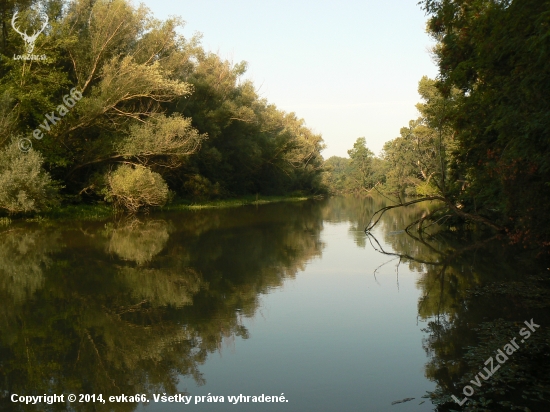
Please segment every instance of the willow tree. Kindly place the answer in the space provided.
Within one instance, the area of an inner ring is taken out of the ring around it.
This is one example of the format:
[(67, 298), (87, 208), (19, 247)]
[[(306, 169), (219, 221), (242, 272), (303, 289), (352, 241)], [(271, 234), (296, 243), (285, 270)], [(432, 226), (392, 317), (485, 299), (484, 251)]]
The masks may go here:
[[(252, 82), (243, 79), (246, 63), (234, 64), (202, 49), (199, 36), (187, 39), (177, 34), (184, 22), (178, 18), (157, 21), (144, 6), (134, 7), (129, 0), (50, 0), (44, 3), (36, 2), (35, 8), (49, 17), (49, 24), (35, 43), (35, 53), (47, 56), (45, 61), (14, 60), (6, 54), (0, 73), (0, 149), (6, 145), (13, 133), (21, 133), (33, 149), (42, 153), (46, 168), (54, 179), (63, 183), (63, 194), (72, 201), (121, 198), (122, 193), (132, 193), (139, 205), (147, 196), (140, 196), (140, 188), (149, 187), (147, 179), (154, 177), (161, 192), (167, 192), (158, 177), (165, 181), (171, 190), (182, 196), (223, 196), (253, 193), (286, 193), (297, 190), (310, 192), (319, 190), (323, 162), (320, 153), (324, 146), (320, 135), (314, 133), (292, 113), (285, 113), (259, 96)], [(114, 194), (112, 177), (117, 175), (132, 184)], [(6, 38), (5, 52), (15, 50), (22, 40), (13, 34)], [(22, 8), (11, 2), (6, 9), (9, 16)], [(154, 204), (161, 204), (164, 200), (157, 197)]]
[(193, 62), (181, 70), (181, 79), (192, 84), (195, 92), (188, 98), (178, 98), (170, 110), (192, 118), (192, 124), (202, 133), (208, 134), (208, 140), (204, 141), (200, 152), (174, 175), (174, 184), (182, 184), (190, 192), (200, 192), (205, 196), (222, 194), (235, 195), (250, 193), (284, 193), (295, 190), (313, 191), (319, 188), (323, 161), (320, 152), (324, 147), (322, 137), (306, 127), (305, 121), (294, 114), (279, 110), (275, 105), (260, 97), (251, 81), (242, 78), (246, 70), (246, 62), (234, 63), (223, 59), (216, 54), (204, 52), (200, 47), (190, 48), (194, 58)]
[(3, 103), (4, 111), (16, 119), (20, 129), (25, 130), (35, 149), (41, 151), (54, 178), (65, 180), (69, 192), (102, 193), (106, 180), (103, 176), (115, 164), (130, 164), (162, 173), (163, 169), (178, 167), (185, 157), (197, 151), (204, 137), (191, 127), (190, 120), (176, 114), (167, 117), (163, 105), (178, 97), (188, 96), (193, 90), (189, 84), (177, 79), (175, 73), (187, 59), (184, 41), (175, 32), (184, 23), (176, 18), (161, 22), (153, 19), (143, 6), (135, 8), (127, 0), (101, 1), (92, 2), (77, 0), (50, 20), (51, 26), (43, 42), (37, 44), (35, 52), (47, 54), (47, 63), (20, 61), (12, 62), (9, 75), (0, 82), (0, 88), (4, 88), (4, 102), (10, 99), (12, 103)]

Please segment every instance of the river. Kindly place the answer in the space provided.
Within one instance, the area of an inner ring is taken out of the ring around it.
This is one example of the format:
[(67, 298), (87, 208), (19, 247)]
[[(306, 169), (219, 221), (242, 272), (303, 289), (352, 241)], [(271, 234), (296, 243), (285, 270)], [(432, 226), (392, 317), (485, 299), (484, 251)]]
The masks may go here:
[[(372, 213), (387, 202), (382, 198), (337, 197), (324, 200), (153, 214), (136, 218), (122, 217), (100, 222), (17, 222), (0, 228), (0, 323), (0, 406), (2, 410), (149, 411), (429, 411), (435, 408), (425, 392), (452, 385), (465, 369), (451, 371), (463, 354), (463, 347), (476, 341), (470, 325), (506, 314), (506, 298), (485, 296), (481, 304), (468, 304), (471, 290), (497, 279), (513, 282), (519, 275), (504, 251), (478, 238), (483, 250), (473, 240), (438, 234), (428, 240), (412, 238), (401, 230), (430, 209), (429, 203), (387, 212), (369, 237), (363, 231)], [(72, 394), (101, 394), (105, 403), (91, 401), (48, 405), (26, 405), (12, 402), (12, 395)], [(229, 396), (276, 396), (278, 402), (229, 402)], [(155, 401), (154, 395), (191, 395), (191, 404)], [(128, 397), (143, 393), (149, 402), (134, 402), (108, 401), (123, 394)]]

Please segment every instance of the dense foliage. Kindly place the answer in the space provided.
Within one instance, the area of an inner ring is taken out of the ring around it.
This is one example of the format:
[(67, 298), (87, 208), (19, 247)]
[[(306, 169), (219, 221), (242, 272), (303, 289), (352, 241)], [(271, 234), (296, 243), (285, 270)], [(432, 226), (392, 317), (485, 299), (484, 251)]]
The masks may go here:
[(367, 147), (366, 139), (362, 137), (357, 139), (353, 148), (348, 151), (349, 158), (332, 157), (327, 160), (326, 165), (327, 174), (325, 181), (333, 193), (369, 193), (374, 190), (392, 195), (399, 199), (404, 195), (413, 196), (434, 195), (443, 197), (449, 192), (450, 186), (448, 174), (450, 156), (448, 151), (454, 146), (451, 137), (452, 131), (445, 121), (450, 109), (454, 103), (454, 98), (444, 98), (438, 90), (434, 80), (423, 77), (419, 83), (419, 93), (423, 101), (416, 105), (421, 117), (410, 121), (408, 126), (401, 129), (400, 136), (387, 142), (380, 157), (376, 157)]
[[(129, 0), (50, 0), (46, 2), (7, 0), (0, 7), (0, 150), (7, 151), (14, 135), (23, 135), (22, 150), (32, 146), (27, 155), (39, 152), (50, 177), (62, 187), (61, 196), (66, 202), (120, 200), (122, 191), (142, 200), (132, 203), (132, 208), (162, 204), (167, 199), (165, 195), (151, 203), (135, 191), (147, 187), (147, 182), (137, 180), (155, 177), (155, 185), (159, 188), (166, 184), (177, 196), (191, 198), (225, 197), (246, 194), (283, 194), (296, 191), (312, 193), (320, 190), (322, 137), (314, 134), (292, 113), (285, 113), (258, 96), (252, 82), (241, 79), (246, 69), (246, 63), (233, 64), (200, 47), (200, 37), (186, 39), (177, 33), (184, 23), (178, 17), (158, 22), (144, 6), (134, 7)], [(19, 34), (9, 26), (16, 11), (19, 25), (29, 33), (42, 27), (46, 14), (49, 20), (45, 30), (36, 39), (33, 55), (45, 56), (45, 60), (25, 60), (18, 57), (25, 54), (25, 44)], [(118, 178), (117, 194), (113, 191), (113, 172), (123, 164), (126, 175), (134, 169), (133, 178)], [(41, 191), (32, 200), (35, 205), (47, 205), (50, 200), (51, 191)], [(21, 174), (22, 185), (32, 186), (30, 174)], [(6, 208), (3, 202), (0, 208), (11, 212), (26, 211), (30, 207)], [(126, 182), (133, 187), (121, 187)], [(0, 192), (8, 190), (2, 185)]]
[[(122, 394), (147, 394), (152, 404), (154, 394), (185, 394), (186, 378), (201, 385), (213, 376), (201, 368), (211, 354), (220, 354), (238, 338), (246, 339), (251, 335), (245, 323), (261, 311), (262, 296), (280, 287), (303, 270), (308, 262), (321, 255), (324, 245), (321, 239), (323, 207), (319, 201), (269, 205), (258, 212), (255, 208), (243, 208), (239, 210), (207, 210), (174, 219), (122, 219), (115, 223), (74, 222), (71, 227), (55, 222), (22, 230), (0, 230), (0, 354), (0, 411), (39, 411), (50, 412), (71, 409), (62, 404), (13, 404), (9, 396), (32, 388), (33, 393), (101, 393), (104, 399)], [(131, 412), (139, 409), (138, 402), (89, 402), (71, 410)]]
[(458, 89), (457, 102), (449, 116), (449, 123), (453, 130), (456, 144), (451, 165), (452, 181), (464, 183), (454, 188), (453, 194), (467, 211), (489, 217), (507, 229), (513, 241), (526, 241), (550, 244), (550, 215), (548, 208), (550, 195), (550, 2), (538, 0), (506, 1), (470, 0), (441, 1), (423, 0), (422, 6), (430, 16), (427, 29), (438, 42), (434, 51), (439, 65), (440, 75), (438, 87), (446, 98), (452, 89)]
[(373, 152), (366, 145), (366, 140), (363, 136), (356, 140), (352, 149), (348, 150), (349, 159), (336, 156), (330, 157), (325, 163), (325, 177), (324, 182), (331, 191), (339, 194), (343, 193), (366, 194), (370, 192), (374, 187), (385, 181), (385, 175), (387, 171), (386, 162), (379, 158), (375, 157)]
[(38, 152), (22, 153), (15, 139), (4, 150), (0, 152), (0, 189), (0, 208), (11, 212), (26, 211), (37, 211), (56, 203), (56, 197), (57, 187), (52, 181), (48, 173), (41, 168), (43, 160), (41, 156)]
[[(386, 143), (376, 178), (365, 176), (358, 186), (368, 191), (378, 182), (385, 183), (377, 188), (397, 196), (402, 204), (402, 194), (421, 196), (440, 201), (459, 218), (482, 223), (506, 234), (511, 242), (527, 245), (550, 246), (550, 118), (550, 2), (538, 0), (513, 1), (479, 0), (425, 0), (420, 3), (429, 16), (428, 31), (437, 42), (432, 52), (439, 66), (438, 80), (422, 79), (418, 88), (423, 102), (417, 105), (420, 117), (401, 130), (400, 137)], [(353, 175), (364, 171), (351, 159), (329, 159), (332, 172), (326, 180), (333, 191), (360, 192), (353, 185)]]

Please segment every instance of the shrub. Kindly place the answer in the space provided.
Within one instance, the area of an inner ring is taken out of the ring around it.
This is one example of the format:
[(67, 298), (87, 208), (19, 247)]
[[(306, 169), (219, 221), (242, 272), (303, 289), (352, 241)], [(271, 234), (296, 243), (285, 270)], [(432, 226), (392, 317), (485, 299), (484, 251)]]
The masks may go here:
[(188, 181), (184, 185), (185, 189), (193, 199), (198, 200), (206, 200), (214, 198), (220, 196), (220, 187), (219, 183), (212, 184), (207, 178), (197, 174), (190, 177)]
[(148, 207), (163, 206), (167, 202), (169, 194), (168, 186), (161, 176), (161, 175), (145, 167), (139, 166), (134, 167), (127, 165), (123, 165), (118, 167), (114, 172), (109, 173), (107, 177), (108, 187), (108, 191), (107, 200), (114, 201), (116, 205), (135, 213), (141, 208)]
[(43, 162), (42, 156), (39, 152), (32, 150), (23, 153), (19, 148), (18, 142), (14, 139), (6, 146), (0, 150), (0, 209), (13, 213), (36, 211), (41, 211), (58, 203), (58, 187), (51, 179), (50, 175), (42, 168)]

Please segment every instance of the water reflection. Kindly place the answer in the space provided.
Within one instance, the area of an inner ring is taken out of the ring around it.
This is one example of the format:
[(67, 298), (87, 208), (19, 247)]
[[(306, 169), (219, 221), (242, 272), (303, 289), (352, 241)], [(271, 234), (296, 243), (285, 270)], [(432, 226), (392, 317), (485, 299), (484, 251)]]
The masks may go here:
[[(192, 376), (198, 384), (205, 382), (198, 368), (211, 353), (221, 349), (224, 340), (249, 337), (249, 332), (242, 324), (243, 317), (255, 315), (261, 294), (280, 286), (286, 279), (294, 277), (313, 258), (321, 255), (322, 208), (318, 202), (270, 205), (257, 209), (253, 208), (168, 214), (148, 219), (118, 222), (51, 225), (46, 228), (14, 225), (0, 233), (0, 295), (3, 299), (0, 342), (0, 410), (64, 410), (65, 405), (22, 405), (9, 402), (9, 394), (80, 393), (102, 393), (104, 397), (122, 394), (176, 393), (179, 376)], [(77, 410), (135, 410), (136, 404), (102, 404), (78, 404)]]
[(4, 298), (16, 302), (21, 302), (32, 296), (35, 292), (43, 286), (44, 280), (43, 270), (52, 264), (50, 254), (59, 249), (59, 234), (53, 231), (28, 228), (28, 230), (18, 229), (6, 229), (0, 233), (0, 291), (5, 293)]
[[(418, 318), (427, 325), (423, 347), (429, 358), (424, 375), (437, 384), (433, 398), (439, 411), (456, 410), (457, 406), (450, 395), (455, 395), (462, 401), (462, 390), (490, 356), (510, 338), (517, 335), (517, 325), (537, 315), (538, 322), (544, 324), (548, 319), (548, 306), (540, 301), (536, 305), (528, 300), (544, 295), (550, 296), (547, 285), (524, 280), (532, 273), (543, 272), (533, 261), (530, 266), (517, 260), (517, 252), (499, 242), (498, 237), (471, 232), (451, 234), (434, 225), (424, 234), (403, 231), (409, 224), (429, 212), (435, 206), (425, 203), (410, 206), (405, 209), (391, 209), (383, 215), (375, 235), (366, 235), (373, 248), (419, 273), (417, 285), (421, 292), (418, 304)], [(545, 379), (540, 377), (540, 371), (546, 370), (548, 341), (542, 338), (528, 355), (510, 360), (502, 369), (498, 378), (493, 376), (491, 382), (483, 382), (483, 388), (475, 388), (476, 396), (465, 406), (465, 410), (501, 410), (514, 406), (522, 410), (543, 410), (549, 401), (541, 402), (550, 392)], [(472, 290), (485, 290), (484, 295), (472, 294)], [(377, 209), (386, 206), (385, 202), (378, 202)]]
[[(470, 369), (464, 360), (465, 348), (478, 342), (473, 326), (492, 318), (517, 319), (519, 306), (505, 295), (472, 299), (470, 289), (496, 279), (513, 281), (520, 273), (507, 252), (495, 241), (468, 235), (443, 235), (433, 226), (424, 238), (402, 232), (406, 226), (431, 210), (435, 205), (418, 203), (405, 209), (393, 209), (384, 214), (371, 239), (363, 231), (374, 211), (389, 204), (389, 200), (378, 197), (362, 198), (333, 198), (320, 202), (286, 203), (246, 208), (163, 214), (137, 220), (39, 225), (14, 224), (0, 231), (0, 327), (0, 409), (21, 411), (64, 410), (64, 405), (24, 405), (10, 403), (9, 394), (78, 393), (102, 393), (104, 397), (126, 394), (176, 393), (181, 376), (191, 377), (200, 385), (210, 378), (201, 374), (200, 368), (212, 353), (221, 350), (226, 342), (239, 338), (246, 339), (252, 335), (244, 325), (244, 319), (257, 315), (262, 296), (293, 278), (316, 258), (320, 258), (325, 247), (321, 239), (324, 222), (348, 224), (348, 235), (360, 249), (374, 247), (388, 255), (388, 263), (397, 266), (396, 277), (402, 264), (417, 273), (418, 305), (416, 314), (427, 332), (422, 344), (428, 358), (424, 375), (436, 383), (440, 391), (457, 394), (461, 392), (460, 380)], [(103, 410), (134, 411), (136, 404), (115, 403), (109, 405), (79, 404), (74, 410)], [(345, 323), (349, 314), (341, 314), (338, 322)], [(330, 348), (347, 342), (345, 335), (340, 342)]]
[(110, 238), (109, 245), (109, 252), (117, 254), (121, 259), (133, 261), (140, 265), (150, 261), (164, 248), (169, 238), (168, 223), (163, 220), (155, 220), (141, 221), (133, 216), (129, 220), (121, 222), (117, 227), (107, 226), (107, 233)]

